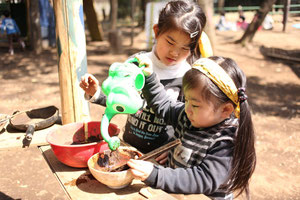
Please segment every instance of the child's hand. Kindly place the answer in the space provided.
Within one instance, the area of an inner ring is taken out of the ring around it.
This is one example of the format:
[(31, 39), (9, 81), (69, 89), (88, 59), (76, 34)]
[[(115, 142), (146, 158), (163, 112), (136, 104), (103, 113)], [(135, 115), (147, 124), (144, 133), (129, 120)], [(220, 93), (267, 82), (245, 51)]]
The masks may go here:
[(138, 179), (142, 181), (146, 180), (149, 176), (151, 173), (153, 169), (153, 163), (146, 161), (130, 159), (127, 163), (130, 168), (131, 166), (131, 173), (133, 174), (134, 178)]
[(96, 92), (99, 86), (99, 82), (93, 75), (89, 74), (85, 74), (85, 75), (81, 77), (80, 87), (85, 91), (85, 93), (91, 96), (95, 96), (94, 95)]
[(139, 64), (139, 67), (142, 67), (143, 65), (143, 73), (146, 77), (151, 75), (153, 72), (153, 68), (151, 59), (147, 56), (142, 54), (141, 55), (137, 55), (134, 57), (138, 60)]
[(155, 159), (159, 164), (164, 165), (166, 162), (167, 161), (169, 152), (168, 151), (163, 153), (162, 154), (155, 158)]

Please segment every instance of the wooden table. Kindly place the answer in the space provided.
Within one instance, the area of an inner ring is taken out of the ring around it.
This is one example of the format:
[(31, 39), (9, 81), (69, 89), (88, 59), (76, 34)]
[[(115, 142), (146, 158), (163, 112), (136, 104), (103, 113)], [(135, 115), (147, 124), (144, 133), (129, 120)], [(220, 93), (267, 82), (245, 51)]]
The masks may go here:
[(109, 188), (96, 180), (89, 171), (88, 168), (80, 169), (70, 167), (65, 165), (58, 160), (52, 151), (50, 145), (45, 145), (39, 147), (44, 157), (45, 158), (57, 179), (65, 191), (68, 197), (73, 200), (83, 200), (81, 199), (91, 200), (95, 199), (100, 200), (138, 200), (153, 199), (160, 200), (158, 199), (169, 200), (177, 200), (175, 199), (183, 200), (187, 199), (192, 200), (203, 200), (208, 199), (205, 195), (191, 195), (169, 194), (163, 191), (164, 190), (154, 189), (146, 185), (142, 182), (134, 179), (131, 185), (125, 188), (116, 190)]

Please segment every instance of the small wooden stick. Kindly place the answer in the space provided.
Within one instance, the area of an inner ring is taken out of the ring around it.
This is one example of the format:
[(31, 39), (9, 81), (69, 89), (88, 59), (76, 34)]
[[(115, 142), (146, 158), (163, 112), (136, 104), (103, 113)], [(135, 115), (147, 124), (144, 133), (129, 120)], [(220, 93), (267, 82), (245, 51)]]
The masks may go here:
[(89, 142), (88, 141), (88, 122), (84, 122), (84, 131), (85, 139), (85, 143)]
[[(145, 154), (137, 159), (140, 160), (148, 160), (154, 157), (159, 155), (164, 152), (169, 150), (182, 143), (180, 139), (177, 139), (164, 145), (150, 152)], [(127, 161), (122, 161), (124, 162), (121, 162), (111, 168), (110, 167), (110, 171), (116, 171), (120, 168), (127, 164)]]
[(159, 155), (164, 152), (169, 150), (180, 144), (181, 144), (181, 140), (179, 139), (177, 139), (164, 145), (148, 153), (143, 155), (144, 156), (139, 157), (138, 160), (148, 160)]

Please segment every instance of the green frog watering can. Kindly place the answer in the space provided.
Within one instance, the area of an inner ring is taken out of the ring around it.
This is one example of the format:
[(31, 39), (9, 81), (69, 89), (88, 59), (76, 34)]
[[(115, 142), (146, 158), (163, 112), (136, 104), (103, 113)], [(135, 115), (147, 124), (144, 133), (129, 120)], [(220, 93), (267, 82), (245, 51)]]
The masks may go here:
[(114, 63), (110, 66), (109, 71), (109, 75), (107, 79), (102, 83), (102, 89), (103, 93), (107, 96), (105, 112), (101, 121), (101, 134), (103, 138), (108, 144), (109, 148), (112, 150), (116, 150), (120, 145), (120, 139), (116, 136), (110, 137), (108, 133), (108, 129), (109, 123), (113, 117), (117, 114), (133, 114), (137, 112), (143, 105), (143, 101), (140, 96), (141, 91), (144, 86), (145, 78), (143, 73), (142, 68), (138, 67), (138, 63), (136, 59), (130, 59), (132, 60), (122, 63)]

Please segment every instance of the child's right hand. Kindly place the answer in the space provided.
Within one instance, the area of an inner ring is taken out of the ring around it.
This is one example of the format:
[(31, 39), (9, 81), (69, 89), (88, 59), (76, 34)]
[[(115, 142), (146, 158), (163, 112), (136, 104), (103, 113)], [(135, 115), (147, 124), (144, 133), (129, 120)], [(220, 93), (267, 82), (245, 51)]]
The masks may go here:
[(139, 67), (145, 66), (142, 69), (143, 73), (146, 77), (150, 76), (153, 72), (153, 65), (151, 60), (148, 56), (141, 54), (140, 55), (136, 55), (135, 58), (137, 59), (139, 63)]
[(130, 170), (132, 174), (134, 177), (135, 178), (140, 180), (143, 181), (147, 179), (151, 173), (153, 169), (153, 163), (146, 161), (140, 160), (130, 159), (127, 163), (130, 168), (131, 168)]
[(80, 86), (85, 92), (87, 95), (94, 96), (94, 95), (98, 89), (99, 85), (99, 82), (93, 75), (89, 74), (85, 74), (85, 75), (81, 77)]

